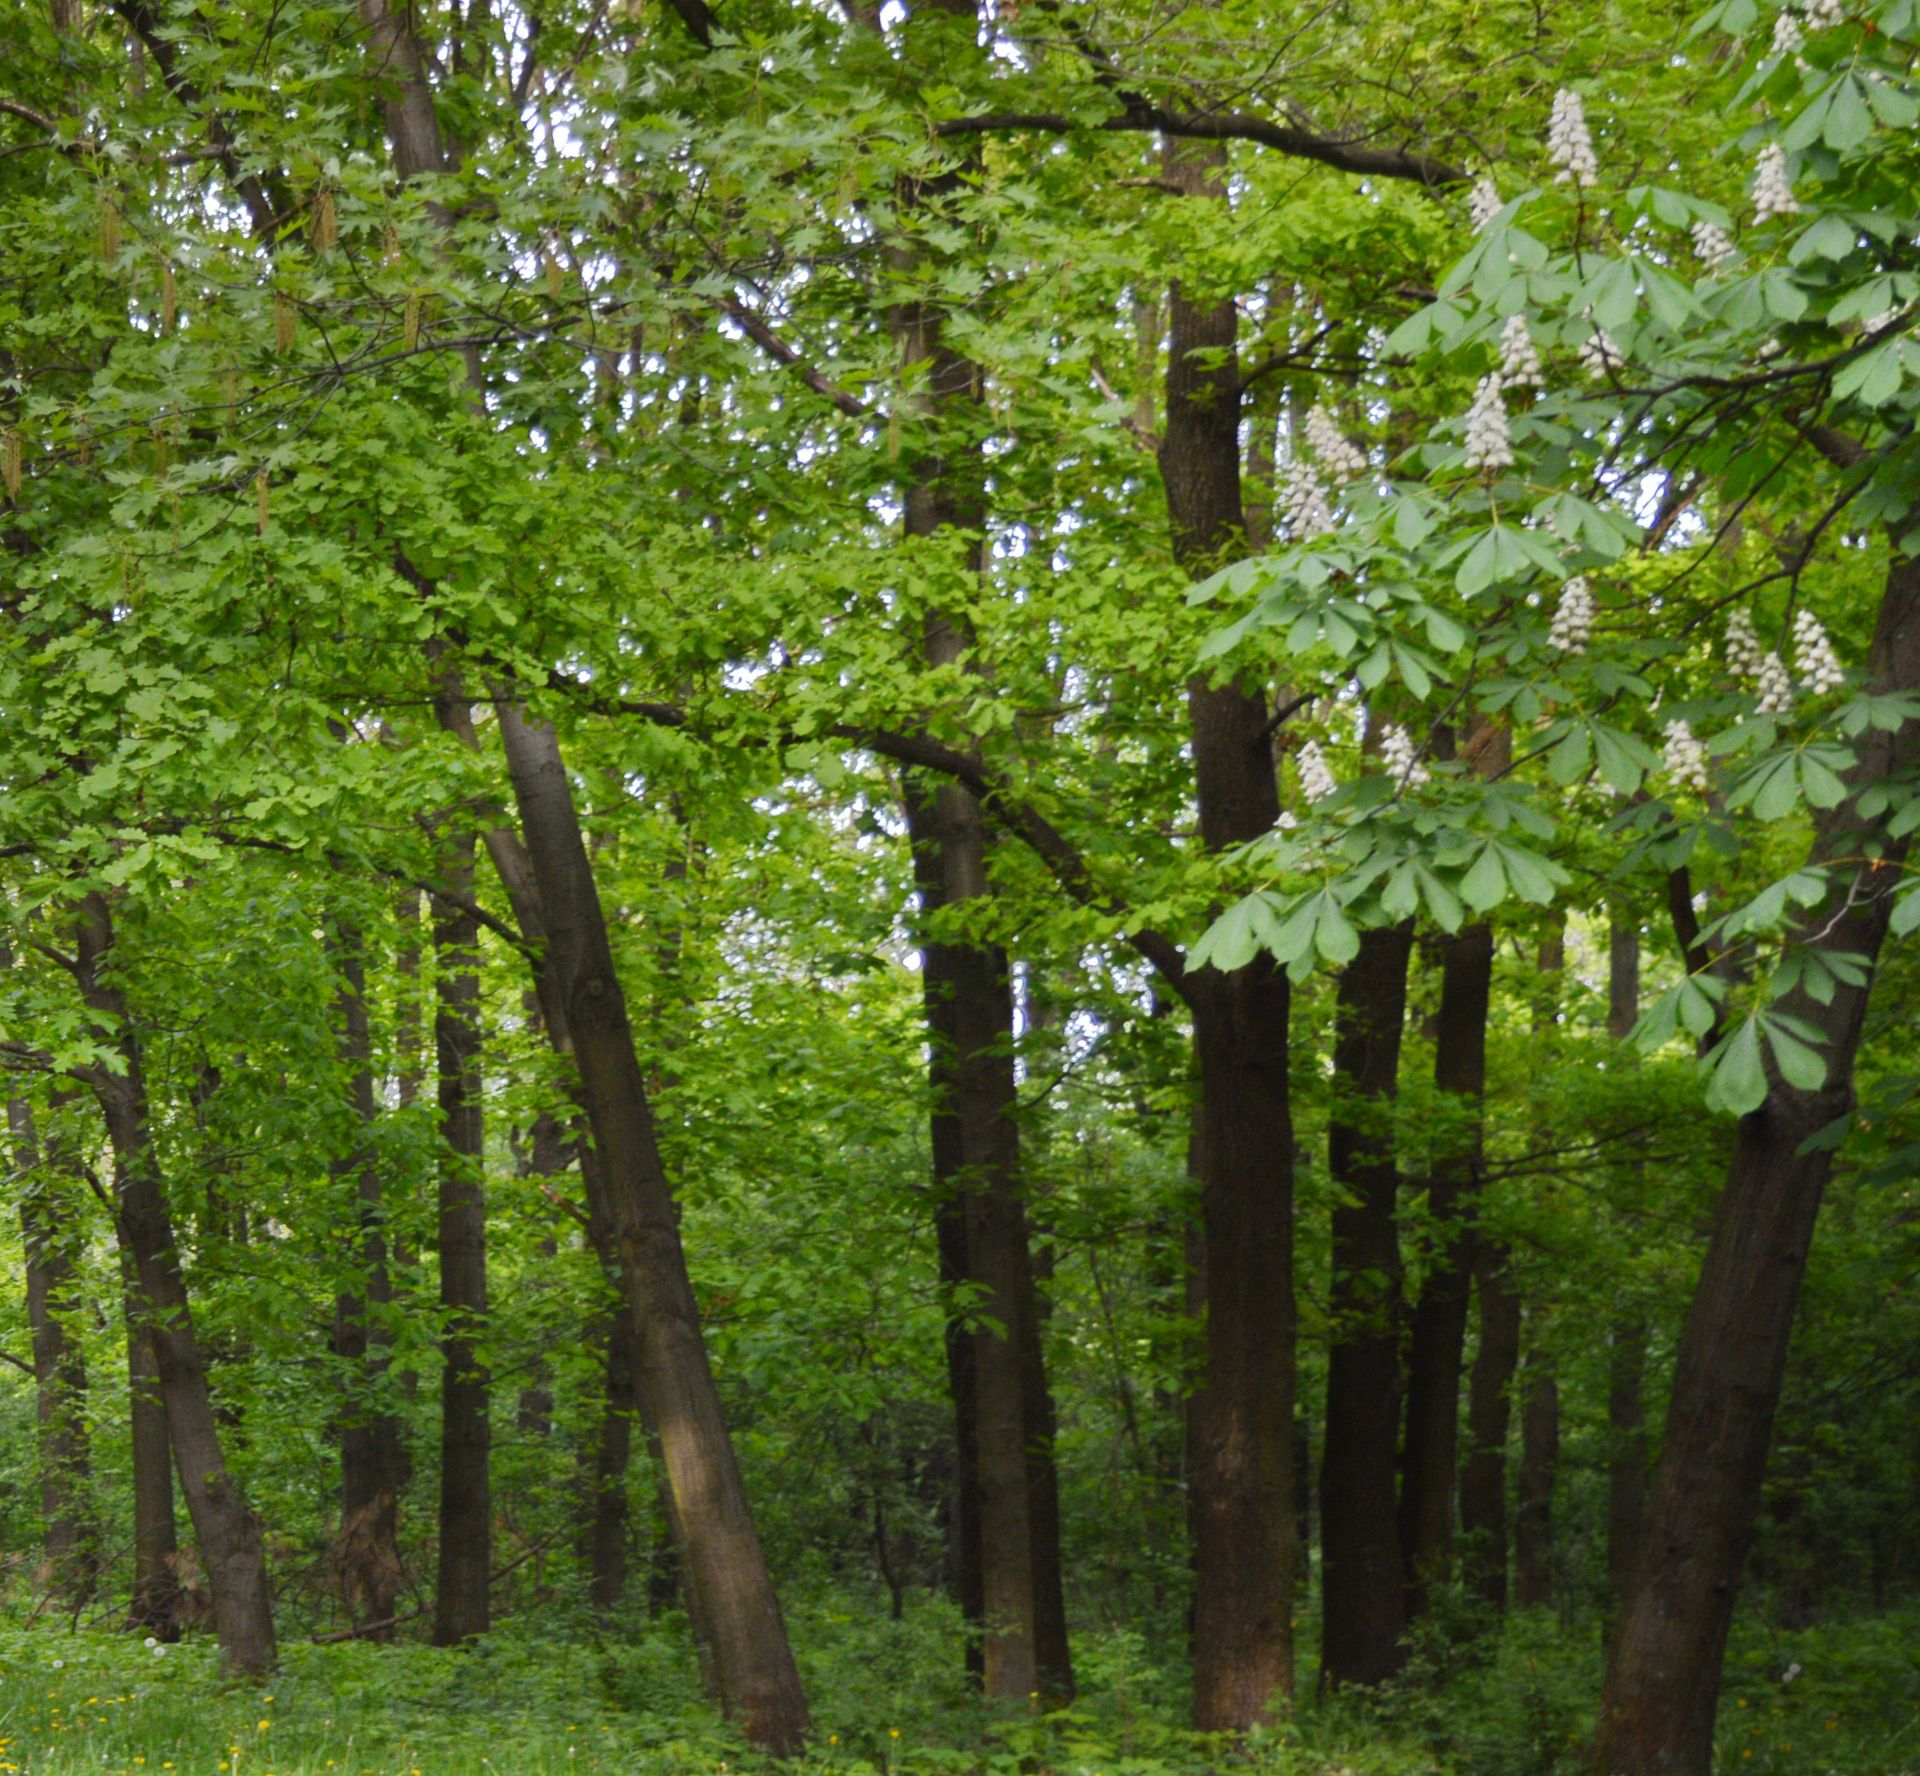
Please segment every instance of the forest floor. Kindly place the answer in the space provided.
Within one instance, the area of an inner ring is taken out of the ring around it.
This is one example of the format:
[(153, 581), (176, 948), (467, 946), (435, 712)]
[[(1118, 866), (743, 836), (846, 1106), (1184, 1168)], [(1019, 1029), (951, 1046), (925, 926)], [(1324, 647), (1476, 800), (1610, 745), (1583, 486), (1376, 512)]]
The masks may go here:
[[(134, 1636), (15, 1619), (0, 1625), (0, 1775), (64, 1776), (576, 1776), (585, 1772), (744, 1772), (756, 1765), (698, 1698), (686, 1643), (667, 1626), (597, 1638), (548, 1622), (537, 1634), (520, 1619), (472, 1650), (287, 1642), (282, 1667), (266, 1685), (223, 1681), (208, 1637), (153, 1651)], [(1130, 1634), (1086, 1634), (1077, 1639), (1084, 1693), (1075, 1707), (1041, 1719), (989, 1716), (952, 1679), (950, 1624), (931, 1607), (897, 1624), (843, 1603), (796, 1612), (795, 1626), (818, 1728), (802, 1776), (1172, 1776), (1236, 1766), (1254, 1776), (1549, 1776), (1577, 1769), (1598, 1676), (1594, 1627), (1534, 1616), (1511, 1621), (1490, 1657), (1440, 1659), (1383, 1703), (1303, 1707), (1293, 1722), (1235, 1753), (1182, 1730), (1177, 1662), (1157, 1665)], [(1749, 1625), (1736, 1636), (1721, 1715), (1718, 1770), (1757, 1776), (1920, 1776), (1920, 1611), (1902, 1611), (1784, 1634)]]

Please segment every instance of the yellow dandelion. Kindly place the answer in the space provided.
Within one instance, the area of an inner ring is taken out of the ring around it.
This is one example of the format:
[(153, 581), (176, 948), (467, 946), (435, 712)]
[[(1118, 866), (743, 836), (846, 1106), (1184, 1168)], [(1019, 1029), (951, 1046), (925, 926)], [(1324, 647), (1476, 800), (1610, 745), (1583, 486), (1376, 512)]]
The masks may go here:
[(889, 1734), (890, 1738), (897, 1739), (902, 1735), (898, 1728), (889, 1729)]

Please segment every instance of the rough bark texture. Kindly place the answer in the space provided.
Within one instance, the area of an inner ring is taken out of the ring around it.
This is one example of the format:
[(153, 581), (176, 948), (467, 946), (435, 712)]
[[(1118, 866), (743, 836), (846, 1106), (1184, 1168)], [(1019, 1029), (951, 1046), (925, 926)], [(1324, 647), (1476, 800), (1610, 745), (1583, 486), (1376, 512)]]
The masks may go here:
[[(1709, 1767), (1726, 1638), (1754, 1526), (1794, 1313), (1832, 1152), (1804, 1145), (1851, 1106), (1853, 1066), (1867, 1010), (1868, 984), (1839, 987), (1824, 1005), (1797, 987), (1775, 1009), (1810, 1024), (1823, 1038), (1828, 1070), (1821, 1088), (1807, 1092), (1774, 1075), (1762, 1106), (1741, 1119), (1700, 1278), (1681, 1334), (1674, 1385), (1634, 1578), (1613, 1640), (1595, 1759), (1612, 1776), (1703, 1776)], [(1875, 731), (1860, 739), (1847, 801), (1817, 816), (1811, 861), (1832, 871), (1836, 892), (1804, 918), (1796, 939), (1809, 949), (1877, 961), (1906, 842), (1886, 839), (1887, 812), (1863, 815), (1857, 796), (1912, 771), (1920, 755), (1920, 723), (1909, 721), (1894, 733)], [(1920, 562), (1897, 558), (1886, 580), (1870, 657), (1870, 676), (1880, 693), (1920, 689)]]
[[(434, 1642), (450, 1646), (484, 1634), (490, 1626), (491, 1518), (490, 1453), (490, 1378), (477, 1353), (485, 1331), (488, 1304), (479, 989), (476, 961), (477, 921), (449, 900), (435, 900), (435, 1038), (441, 1137), (436, 1234), (442, 1311), (441, 1448)], [(442, 885), (470, 903), (473, 885), (472, 842), (468, 840), (442, 859)]]
[(588, 1171), (589, 1186), (600, 1193), (635, 1334), (639, 1394), (655, 1426), (683, 1547), (685, 1580), (697, 1627), (707, 1637), (722, 1703), (758, 1746), (784, 1754), (798, 1750), (806, 1735), (806, 1710), (796, 1668), (714, 1385), (647, 1093), (583, 836), (555, 732), (546, 723), (529, 721), (513, 697), (500, 693), (494, 703), (546, 930), (548, 968), (558, 992), (600, 1163)]
[(116, 1051), (122, 1070), (91, 1069), (87, 1078), (101, 1106), (115, 1160), (115, 1192), (120, 1238), (133, 1267), (139, 1333), (150, 1343), (176, 1466), (208, 1577), (223, 1661), (235, 1674), (259, 1675), (274, 1664), (276, 1647), (262, 1532), (226, 1469), (203, 1356), (194, 1328), (168, 1206), (150, 1136), (142, 1047), (110, 960), (114, 939), (111, 911), (103, 894), (86, 895), (76, 920), (76, 974), (99, 1040)]
[(168, 1642), (179, 1639), (181, 1595), (171, 1447), (155, 1352), (146, 1328), (135, 1268), (123, 1250), (123, 1306), (126, 1319), (134, 1528), (134, 1576), (126, 1624)]
[(590, 1605), (601, 1614), (613, 1611), (623, 1599), (628, 1577), (630, 1520), (627, 1485), (633, 1442), (633, 1425), (637, 1410), (634, 1386), (634, 1334), (632, 1321), (623, 1304), (606, 1316), (603, 1410), (595, 1449), (585, 1535)]
[(1474, 1211), (1481, 1169), (1480, 1107), (1485, 1087), (1485, 1042), (1493, 953), (1492, 927), (1479, 923), (1445, 941), (1440, 1002), (1435, 1033), (1435, 1085), (1459, 1100), (1467, 1122), (1454, 1153), (1437, 1165), (1427, 1191), (1437, 1246), (1411, 1322), (1400, 1513), (1409, 1620), (1417, 1618), (1452, 1574), (1455, 1524), (1453, 1492), (1457, 1462), (1459, 1399), (1471, 1286)]
[[(1192, 1012), (1201, 1089), (1198, 1170), (1201, 1182), (1206, 1303), (1205, 1355), (1190, 1418), (1190, 1519), (1194, 1553), (1195, 1725), (1202, 1730), (1243, 1730), (1261, 1721), (1293, 1688), (1291, 1603), (1297, 1551), (1290, 1455), (1295, 1386), (1292, 1263), (1293, 1138), (1288, 1081), (1289, 989), (1284, 974), (1262, 958), (1228, 975), (1208, 970), (1181, 983)], [(1235, 306), (1230, 297), (1191, 295), (1178, 283), (1170, 291), (1165, 430), (1159, 456), (1176, 557), (1195, 578), (1211, 571), (1243, 544)], [(1216, 851), (1268, 832), (1280, 813), (1264, 697), (1248, 686), (1194, 678), (1187, 689), (1202, 841)], [(1219, 145), (1167, 144), (1164, 177), (1189, 202), (1217, 201), (1226, 159)]]
[(334, 1177), (351, 1190), (356, 1239), (356, 1284), (336, 1301), (336, 1349), (347, 1370), (348, 1399), (340, 1422), (341, 1524), (337, 1552), (342, 1596), (355, 1620), (369, 1624), (369, 1638), (386, 1640), (403, 1574), (398, 1544), (398, 1500), (402, 1485), (400, 1426), (383, 1404), (393, 1337), (386, 1317), (391, 1300), (381, 1178), (371, 1143), (376, 1108), (362, 955), (357, 933), (342, 931), (335, 946), (339, 985), (336, 995), (337, 1050), (346, 1089), (348, 1119), (347, 1148), (333, 1165)]
[(1553, 1501), (1559, 1454), (1559, 1400), (1557, 1378), (1553, 1364), (1536, 1350), (1528, 1365), (1522, 1413), (1522, 1451), (1518, 1477), (1515, 1530), (1515, 1566), (1516, 1600), (1521, 1607), (1540, 1607), (1552, 1601), (1554, 1588)]
[(1467, 1453), (1460, 1476), (1460, 1522), (1462, 1541), (1462, 1573), (1470, 1593), (1494, 1610), (1505, 1609), (1508, 1591), (1507, 1450), (1511, 1413), (1512, 1386), (1520, 1355), (1521, 1307), (1508, 1275), (1509, 1255), (1496, 1242), (1482, 1241), (1476, 1256), (1475, 1281), (1479, 1312), (1479, 1339), (1469, 1385)]
[(1404, 1664), (1405, 1605), (1395, 1483), (1400, 1398), (1399, 1353), (1402, 1272), (1396, 1221), (1397, 1167), (1384, 1117), (1396, 1092), (1412, 937), (1411, 922), (1363, 932), (1359, 954), (1342, 972), (1337, 996), (1334, 1071), (1340, 1094), (1329, 1132), (1329, 1168), (1339, 1194), (1332, 1215), (1331, 1339), (1320, 1485), (1323, 1625), (1321, 1680), (1325, 1685), (1376, 1684), (1392, 1676)]

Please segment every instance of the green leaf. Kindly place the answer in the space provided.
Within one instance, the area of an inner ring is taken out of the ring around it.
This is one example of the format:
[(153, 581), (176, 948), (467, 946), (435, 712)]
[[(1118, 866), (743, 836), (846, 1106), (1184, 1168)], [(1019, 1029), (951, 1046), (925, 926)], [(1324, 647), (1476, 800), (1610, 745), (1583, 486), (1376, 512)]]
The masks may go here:
[(1718, 1044), (1705, 1061), (1711, 1075), (1706, 1097), (1709, 1105), (1736, 1115), (1746, 1115), (1757, 1109), (1766, 1100), (1767, 1088), (1758, 1021), (1750, 1016)]
[(1491, 842), (1483, 846), (1477, 858), (1460, 882), (1460, 893), (1465, 902), (1477, 912), (1486, 912), (1506, 896), (1506, 878), (1498, 851)]

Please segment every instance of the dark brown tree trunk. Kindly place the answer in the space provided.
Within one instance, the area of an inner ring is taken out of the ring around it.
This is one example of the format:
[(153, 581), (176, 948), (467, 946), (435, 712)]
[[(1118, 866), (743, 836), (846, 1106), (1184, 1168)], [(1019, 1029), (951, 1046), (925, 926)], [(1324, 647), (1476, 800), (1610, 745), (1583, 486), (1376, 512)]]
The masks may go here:
[[(945, 1352), (955, 1428), (955, 1471), (948, 1521), (948, 1563), (951, 1587), (965, 1626), (964, 1668), (978, 1682), (985, 1672), (982, 1633), (985, 1612), (981, 1566), (979, 1472), (973, 1338), (962, 1316), (950, 1313), (945, 1330)], [(955, 1200), (936, 1200), (934, 1211), (941, 1286), (950, 1295), (968, 1281), (965, 1208)], [(935, 1101), (933, 1150), (935, 1177), (958, 1175), (958, 1141), (954, 1118)], [(936, 1029), (931, 1001), (926, 1009), (930, 1033)], [(950, 1144), (950, 1159), (942, 1150)]]
[(1329, 1166), (1338, 1195), (1332, 1215), (1331, 1337), (1320, 1487), (1323, 1625), (1321, 1680), (1325, 1685), (1376, 1684), (1394, 1675), (1404, 1663), (1405, 1604), (1395, 1485), (1400, 1401), (1399, 1355), (1402, 1273), (1396, 1221), (1397, 1170), (1386, 1118), (1396, 1093), (1413, 931), (1410, 922), (1363, 932), (1359, 954), (1342, 972), (1337, 995), (1334, 1070), (1339, 1094), (1329, 1132)]
[(209, 1580), (223, 1661), (232, 1673), (253, 1676), (272, 1668), (276, 1647), (262, 1531), (226, 1469), (201, 1346), (195, 1334), (169, 1210), (150, 1136), (143, 1053), (111, 956), (115, 939), (108, 901), (96, 890), (81, 902), (76, 927), (76, 975), (100, 1041), (115, 1051), (121, 1070), (93, 1067), (86, 1076), (102, 1108), (115, 1161), (115, 1192), (121, 1243), (133, 1266), (139, 1331), (151, 1346), (172, 1451)]
[(563, 1031), (555, 1040), (571, 1044), (599, 1163), (587, 1171), (620, 1261), (619, 1278), (634, 1325), (640, 1398), (659, 1434), (662, 1457), (683, 1547), (685, 1580), (697, 1630), (707, 1634), (720, 1699), (756, 1745), (781, 1754), (798, 1751), (806, 1735), (806, 1709), (787, 1636), (713, 1382), (676, 1216), (601, 906), (556, 734), (548, 724), (529, 721), (514, 698), (498, 693), (495, 706), (545, 927), (547, 969)]
[[(1644, 1378), (1650, 1332), (1645, 1314), (1633, 1311), (1614, 1318), (1609, 1337), (1608, 1424), (1609, 1428), (1607, 1548), (1609, 1636), (1634, 1571), (1640, 1535), (1644, 1523), (1649, 1472), (1644, 1402)], [(1609, 1034), (1624, 1045), (1639, 1018), (1640, 946), (1638, 924), (1623, 908), (1614, 907), (1610, 925), (1609, 960)]]
[(123, 1255), (123, 1298), (127, 1334), (134, 1531), (134, 1578), (126, 1625), (169, 1642), (179, 1639), (180, 1592), (172, 1459), (157, 1360), (145, 1327), (136, 1275), (129, 1255)]
[(604, 1404), (594, 1452), (590, 1509), (587, 1515), (587, 1557), (590, 1605), (604, 1615), (619, 1607), (628, 1581), (630, 1518), (627, 1485), (637, 1408), (634, 1385), (634, 1335), (632, 1319), (621, 1302), (606, 1317)]
[(1460, 1477), (1460, 1512), (1463, 1576), (1471, 1594), (1496, 1612), (1506, 1607), (1508, 1588), (1507, 1451), (1514, 1378), (1520, 1355), (1521, 1306), (1508, 1274), (1508, 1253), (1495, 1242), (1482, 1240), (1476, 1257), (1475, 1278), (1479, 1308), (1479, 1341), (1469, 1385), (1467, 1454)]
[(1485, 1087), (1485, 1043), (1494, 945), (1491, 925), (1472, 925), (1445, 941), (1440, 1002), (1435, 1034), (1435, 1085), (1458, 1100), (1468, 1123), (1455, 1151), (1437, 1163), (1427, 1191), (1437, 1246), (1411, 1321), (1400, 1515), (1409, 1620), (1417, 1619), (1452, 1575), (1460, 1386), (1469, 1307), (1474, 1242), (1473, 1225), (1481, 1168), (1480, 1107)]
[[(336, 1301), (336, 1349), (346, 1367), (348, 1397), (341, 1424), (341, 1520), (337, 1557), (343, 1598), (354, 1620), (378, 1625), (392, 1620), (403, 1573), (398, 1544), (398, 1501), (401, 1485), (400, 1427), (385, 1400), (393, 1334), (386, 1318), (391, 1302), (381, 1175), (372, 1147), (375, 1099), (362, 948), (358, 932), (343, 930), (336, 942), (338, 1055), (346, 1087), (349, 1147), (333, 1164), (335, 1179), (352, 1187), (352, 1211), (356, 1228), (356, 1284)], [(372, 1627), (369, 1638), (389, 1640), (390, 1628)]]
[(45, 1581), (50, 1591), (79, 1606), (92, 1597), (99, 1570), (98, 1532), (91, 1497), (91, 1474), (86, 1424), (87, 1376), (84, 1347), (69, 1325), (78, 1308), (72, 1248), (80, 1233), (73, 1157), (58, 1129), (51, 1134), (43, 1152), (31, 1105), (22, 1090), (8, 1092), (7, 1112), (19, 1198), (28, 1318), (36, 1396), (37, 1452)]
[[(1794, 1313), (1833, 1151), (1807, 1143), (1851, 1108), (1853, 1067), (1906, 842), (1886, 838), (1887, 808), (1904, 805), (1897, 795), (1869, 816), (1855, 799), (1911, 771), (1920, 752), (1920, 723), (1909, 721), (1893, 733), (1871, 731), (1861, 739), (1845, 802), (1817, 816), (1811, 862), (1837, 878), (1833, 901), (1807, 913), (1793, 941), (1810, 951), (1847, 954), (1867, 964), (1868, 980), (1835, 988), (1827, 1004), (1796, 987), (1775, 1004), (1775, 1014), (1803, 1021), (1822, 1038), (1827, 1072), (1819, 1090), (1804, 1090), (1771, 1073), (1765, 1102), (1741, 1119), (1702, 1271), (1681, 1336), (1673, 1391), (1649, 1498), (1637, 1567), (1616, 1632), (1603, 1696), (1596, 1759), (1616, 1776), (1703, 1776), (1709, 1768), (1726, 1637), (1754, 1527)], [(1887, 575), (1869, 662), (1874, 688), (1883, 695), (1920, 689), (1920, 562), (1898, 557)]]
[[(491, 1517), (490, 1456), (490, 1378), (479, 1357), (488, 1309), (477, 921), (450, 899), (435, 899), (435, 1037), (442, 1150), (439, 1171), (437, 1237), (442, 1314), (441, 1459), (434, 1642), (452, 1646), (486, 1633), (490, 1625)], [(474, 879), (470, 838), (441, 860), (441, 886), (470, 903)]]
[[(1210, 970), (1179, 983), (1192, 1011), (1201, 1089), (1199, 1144), (1207, 1308), (1204, 1365), (1191, 1412), (1190, 1520), (1194, 1551), (1195, 1725), (1202, 1730), (1245, 1731), (1293, 1692), (1292, 1605), (1297, 1548), (1290, 1461), (1295, 1382), (1292, 1252), (1293, 1138), (1288, 1077), (1289, 989), (1285, 974), (1263, 958), (1229, 974)], [(1176, 558), (1197, 579), (1244, 548), (1235, 305), (1231, 298), (1191, 298), (1178, 283), (1171, 288), (1165, 430), (1159, 456)], [(1237, 845), (1270, 831), (1280, 813), (1264, 697), (1252, 686), (1194, 678), (1188, 700), (1202, 840), (1210, 851)], [(1169, 142), (1164, 151), (1165, 179), (1189, 202), (1217, 202), (1224, 188), (1225, 152), (1219, 145)]]
[(1522, 1415), (1522, 1451), (1518, 1477), (1515, 1530), (1516, 1600), (1521, 1607), (1537, 1607), (1553, 1601), (1555, 1568), (1552, 1508), (1559, 1454), (1559, 1398), (1556, 1372), (1550, 1358), (1540, 1351), (1537, 1344), (1528, 1361)]

